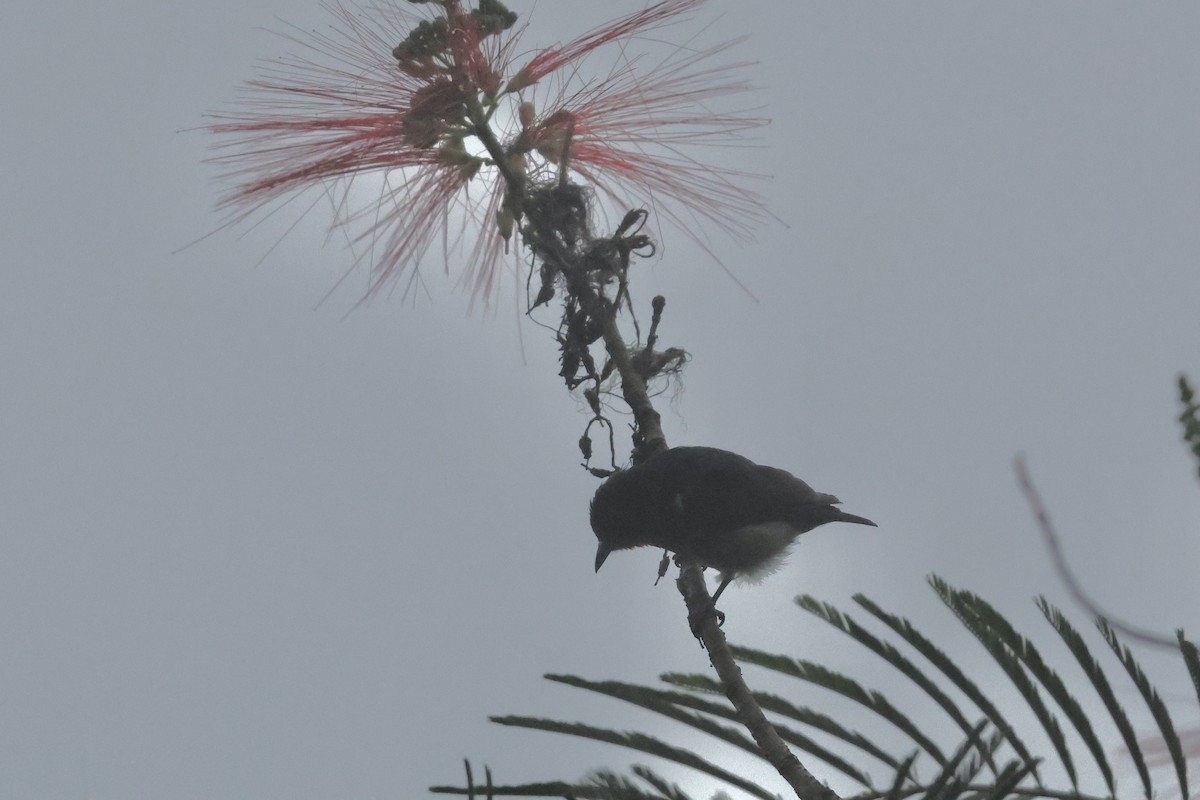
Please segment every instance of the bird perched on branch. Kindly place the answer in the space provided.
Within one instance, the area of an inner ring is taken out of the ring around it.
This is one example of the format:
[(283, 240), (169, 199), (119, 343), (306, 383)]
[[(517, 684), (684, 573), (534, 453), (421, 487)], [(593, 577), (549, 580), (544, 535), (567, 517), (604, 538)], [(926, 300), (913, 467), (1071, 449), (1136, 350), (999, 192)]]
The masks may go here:
[(590, 506), (590, 523), (599, 541), (595, 563), (597, 572), (612, 551), (650, 545), (673, 552), (679, 557), (721, 570), (721, 582), (707, 611), (715, 611), (716, 600), (736, 576), (756, 580), (777, 570), (797, 536), (832, 521), (876, 526), (871, 520), (839, 510), (836, 496), (814, 491), (808, 484), (782, 469), (762, 466), (730, 451), (707, 447), (678, 447), (661, 453), (638, 465), (612, 474), (597, 490)]

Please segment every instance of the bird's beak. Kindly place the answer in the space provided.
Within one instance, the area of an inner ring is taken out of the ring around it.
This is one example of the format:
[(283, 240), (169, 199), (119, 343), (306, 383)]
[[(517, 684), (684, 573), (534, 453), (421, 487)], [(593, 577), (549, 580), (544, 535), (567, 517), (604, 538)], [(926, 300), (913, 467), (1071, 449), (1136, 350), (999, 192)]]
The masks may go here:
[(598, 546), (595, 561), (595, 570), (597, 573), (610, 553), (612, 552), (613, 548), (604, 542), (600, 542)]

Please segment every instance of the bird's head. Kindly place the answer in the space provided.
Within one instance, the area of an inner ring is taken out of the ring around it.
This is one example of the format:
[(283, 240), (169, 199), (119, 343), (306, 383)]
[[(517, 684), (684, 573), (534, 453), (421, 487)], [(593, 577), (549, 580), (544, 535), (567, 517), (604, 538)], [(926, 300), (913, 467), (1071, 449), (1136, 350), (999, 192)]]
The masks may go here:
[(654, 526), (654, 507), (649, 487), (641, 481), (636, 468), (616, 472), (605, 481), (596, 492), (590, 507), (590, 518), (591, 526), (598, 540), (595, 567), (597, 572), (613, 550), (626, 549), (648, 544), (647, 537)]

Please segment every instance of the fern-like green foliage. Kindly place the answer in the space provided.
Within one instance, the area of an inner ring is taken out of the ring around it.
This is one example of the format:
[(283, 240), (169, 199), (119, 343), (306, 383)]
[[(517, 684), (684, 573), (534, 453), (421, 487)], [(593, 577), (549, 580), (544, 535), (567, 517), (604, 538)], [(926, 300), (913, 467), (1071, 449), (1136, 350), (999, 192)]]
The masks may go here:
[(1182, 407), (1179, 420), (1183, 428), (1183, 438), (1196, 460), (1198, 473), (1200, 475), (1200, 404), (1197, 404), (1195, 392), (1186, 375), (1181, 374), (1178, 378), (1178, 386), (1180, 402)]
[[(861, 705), (875, 722), (868, 733), (848, 729), (830, 716), (775, 694), (755, 693), (761, 708), (775, 716), (775, 727), (812, 772), (858, 784), (857, 800), (921, 798), (1033, 798), (1189, 797), (1188, 755), (1168, 708), (1127, 645), (1102, 619), (1096, 623), (1103, 645), (1098, 656), (1064, 615), (1041, 597), (1036, 604), (1066, 649), (1057, 666), (988, 602), (933, 575), (929, 584), (945, 605), (975, 637), (997, 667), (990, 676), (974, 674), (905, 619), (888, 612), (862, 594), (853, 599), (866, 616), (861, 621), (845, 611), (805, 595), (796, 605), (828, 624), (892, 668), (902, 681), (890, 697), (853, 677), (813, 662), (743, 647), (734, 648), (739, 661), (821, 688)], [(666, 688), (547, 674), (550, 680), (638, 705), (761, 759), (757, 746), (742, 730), (718, 683), (705, 675), (670, 673), (660, 676)], [(645, 765), (631, 765), (627, 775), (604, 770), (579, 781), (558, 781), (506, 786), (475, 786), (468, 766), (468, 785), (432, 787), (433, 792), (493, 796), (692, 800)], [(653, 736), (539, 718), (510, 716), (491, 718), (497, 723), (570, 735), (624, 747), (696, 770), (723, 785), (766, 800), (777, 795), (738, 772)], [(1178, 630), (1180, 654), (1200, 700), (1200, 651)], [(1171, 771), (1159, 784), (1140, 743), (1150, 739), (1168, 755)], [(1131, 682), (1142, 707), (1127, 711), (1117, 697), (1130, 695)], [(1131, 765), (1137, 777), (1133, 784), (1119, 785), (1120, 765)], [(1021, 702), (1001, 692), (1005, 679)], [(960, 738), (946, 741), (945, 730), (958, 730)]]

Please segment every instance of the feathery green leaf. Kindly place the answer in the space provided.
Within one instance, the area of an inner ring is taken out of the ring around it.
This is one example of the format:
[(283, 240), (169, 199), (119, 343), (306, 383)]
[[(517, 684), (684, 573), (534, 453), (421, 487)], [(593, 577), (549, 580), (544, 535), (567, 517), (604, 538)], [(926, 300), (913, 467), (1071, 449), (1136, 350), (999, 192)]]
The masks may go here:
[[(692, 695), (615, 682), (593, 682), (572, 676), (546, 675), (547, 679), (604, 694), (633, 703), (681, 722), (742, 749), (755, 756), (762, 758), (760, 750), (755, 742), (741, 733), (741, 728), (734, 729), (717, 725), (707, 718), (681, 711), (676, 706), (689, 708), (740, 723), (736, 713), (730, 705), (712, 703)], [(871, 786), (870, 776), (838, 755), (793, 729), (777, 725), (776, 730), (786, 742), (822, 760), (849, 777), (866, 786)]]
[(1197, 693), (1197, 698), (1200, 702), (1200, 651), (1195, 644), (1186, 639), (1182, 629), (1178, 629), (1176, 633), (1182, 655), (1194, 688)]
[(821, 602), (808, 595), (795, 598), (797, 604), (850, 636), (878, 655), (912, 681), (946, 712), (965, 734), (969, 734), (974, 727), (949, 696), (944, 692), (914, 663), (888, 642), (881, 640), (861, 626), (851, 617), (830, 604)]
[(672, 746), (654, 737), (635, 732), (620, 732), (579, 723), (569, 723), (553, 720), (513, 715), (509, 716), (495, 716), (488, 718), (497, 724), (578, 736), (596, 741), (618, 745), (663, 758), (704, 773), (723, 781), (763, 800), (777, 800), (776, 796), (757, 784), (721, 768), (689, 750)]
[(1186, 375), (1180, 373), (1178, 381), (1179, 398), (1182, 408), (1178, 419), (1183, 428), (1183, 438), (1197, 462), (1197, 470), (1200, 475), (1200, 404), (1195, 403), (1195, 392)]
[[(1037, 688), (1022, 667), (1022, 650), (1033, 647), (1014, 630), (1004, 617), (979, 596), (964, 590), (955, 589), (941, 579), (934, 578), (930, 581), (939, 596), (981, 643), (1005, 673), (1026, 702), (1048, 736), (1074, 788), (1078, 789), (1078, 777), (1065, 737), (1054, 714), (1047, 708)], [(1042, 660), (1037, 656), (1037, 664)]]
[(908, 620), (886, 612), (863, 594), (856, 594), (853, 599), (866, 610), (893, 630), (936, 667), (971, 700), (1003, 735), (1023, 761), (1035, 765), (1034, 775), (1036, 779), (1036, 760), (1008, 721), (995, 705), (962, 671), (952, 660), (914, 627)]
[(935, 743), (924, 734), (918, 726), (891, 704), (881, 692), (866, 689), (849, 677), (812, 662), (794, 659), (734, 645), (732, 649), (735, 658), (816, 684), (857, 702), (891, 723), (906, 734), (922, 749), (940, 764), (945, 763), (945, 757)]
[[(858, 732), (848, 730), (827, 715), (806, 707), (798, 707), (772, 693), (752, 692), (753, 696), (763, 709), (795, 720), (819, 730), (867, 753), (893, 769), (897, 769), (901, 762)], [(690, 688), (699, 691), (720, 693), (720, 683), (706, 676), (676, 673), (667, 673), (659, 677), (665, 682)], [(823, 759), (822, 752), (803, 748)]]
[(966, 782), (959, 772), (959, 768), (969, 753), (977, 750), (980, 745), (980, 738), (984, 729), (988, 723), (986, 718), (973, 729), (953, 755), (943, 766), (941, 770), (932, 783), (926, 789), (925, 797), (929, 800), (951, 800), (959, 795)]
[(919, 755), (919, 751), (913, 753), (902, 763), (898, 767), (889, 791), (882, 800), (899, 800), (903, 795), (904, 783), (910, 779), (913, 765)]
[(546, 679), (616, 698), (655, 712), (708, 734), (759, 758), (763, 757), (757, 744), (739, 728), (735, 729), (717, 724), (707, 717), (681, 710), (679, 705), (692, 705), (700, 710), (723, 715), (730, 719), (737, 719), (729, 706), (721, 707), (682, 693), (658, 690), (642, 686), (615, 681), (590, 681), (576, 676), (547, 674)]
[(648, 767), (641, 765), (633, 765), (630, 770), (638, 777), (653, 787), (663, 796), (664, 800), (693, 800), (690, 796), (676, 785), (670, 783)]
[(1134, 682), (1151, 712), (1158, 726), (1164, 743), (1172, 759), (1180, 787), (1181, 797), (1188, 798), (1186, 764), (1181, 745), (1168, 711), (1157, 691), (1151, 684), (1127, 645), (1122, 644), (1114, 631), (1105, 620), (1099, 619), (1097, 625), (1109, 646), (1117, 656)]
[[(599, 797), (599, 794), (592, 795), (581, 791), (579, 785), (558, 781), (556, 782), (542, 782), (505, 786), (493, 786), (488, 789), (487, 794), (493, 796), (542, 797)], [(471, 796), (478, 793), (482, 793), (479, 787), (431, 786), (428, 790), (433, 793)]]

